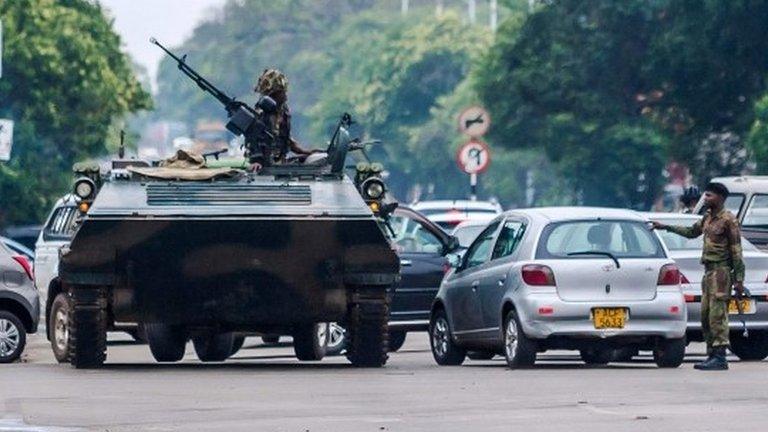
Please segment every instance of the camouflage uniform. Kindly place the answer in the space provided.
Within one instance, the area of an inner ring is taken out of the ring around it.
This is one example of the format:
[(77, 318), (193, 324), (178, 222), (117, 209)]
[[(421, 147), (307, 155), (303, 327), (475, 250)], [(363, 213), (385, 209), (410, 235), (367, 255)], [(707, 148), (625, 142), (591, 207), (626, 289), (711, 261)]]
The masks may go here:
[[(286, 102), (278, 105), (277, 113), (271, 119), (273, 136), (276, 138), (276, 146), (273, 151), (272, 158), (274, 162), (282, 162), (290, 149), (291, 137), (291, 112)], [(262, 74), (258, 80), (255, 90), (263, 95), (270, 95), (277, 91), (282, 91), (287, 92), (288, 88), (288, 83), (287, 79), (283, 73), (275, 69), (267, 69)]]
[(691, 227), (671, 226), (665, 228), (669, 231), (688, 238), (696, 238), (704, 233), (704, 243), (701, 261), (706, 270), (702, 282), (702, 290), (701, 313), (702, 329), (708, 350), (717, 347), (729, 345), (728, 304), (733, 281), (743, 282), (745, 269), (742, 257), (741, 237), (738, 221), (734, 215), (725, 209), (721, 209), (714, 216), (710, 210)]

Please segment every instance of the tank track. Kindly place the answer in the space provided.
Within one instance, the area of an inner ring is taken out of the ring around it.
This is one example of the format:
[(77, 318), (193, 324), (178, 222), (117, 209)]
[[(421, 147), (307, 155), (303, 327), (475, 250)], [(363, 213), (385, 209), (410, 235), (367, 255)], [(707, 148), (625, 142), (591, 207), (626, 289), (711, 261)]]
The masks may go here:
[(106, 308), (106, 301), (101, 290), (97, 288), (83, 288), (77, 287), (72, 290), (72, 306), (69, 312), (70, 336), (71, 348), (69, 358), (70, 363), (77, 369), (99, 368), (106, 360), (107, 323)]
[(346, 355), (347, 359), (356, 367), (381, 367), (386, 364), (388, 357), (388, 326), (390, 299), (387, 290), (383, 287), (356, 287), (350, 289), (348, 304), (348, 318), (346, 327), (348, 340)]

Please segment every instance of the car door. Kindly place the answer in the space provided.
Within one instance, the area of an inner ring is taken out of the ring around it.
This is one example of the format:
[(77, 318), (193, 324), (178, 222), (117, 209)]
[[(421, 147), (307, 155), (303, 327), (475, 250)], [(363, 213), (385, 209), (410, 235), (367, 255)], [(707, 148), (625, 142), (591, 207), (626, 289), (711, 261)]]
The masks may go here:
[(448, 262), (445, 255), (449, 248), (452, 237), (436, 225), (417, 212), (406, 208), (398, 208), (393, 217), (393, 226), (397, 227), (397, 233), (394, 243), (400, 257), (401, 269), (401, 281), (395, 291), (392, 301), (391, 320), (396, 321), (428, 320), (431, 307), (445, 273), (448, 267)]
[(492, 248), (500, 223), (499, 219), (489, 225), (470, 246), (465, 255), (460, 266), (456, 271), (445, 283), (448, 310), (454, 334), (458, 339), (464, 340), (475, 339), (483, 327), (482, 311), (477, 293), (492, 253)]
[(478, 290), (478, 295), (483, 317), (483, 331), (480, 337), (494, 338), (499, 335), (498, 331), (501, 324), (501, 304), (508, 286), (507, 279), (509, 273), (516, 260), (516, 255), (525, 236), (527, 224), (523, 218), (510, 217), (505, 220), (500, 230), (493, 248), (490, 263), (484, 273), (481, 284)]

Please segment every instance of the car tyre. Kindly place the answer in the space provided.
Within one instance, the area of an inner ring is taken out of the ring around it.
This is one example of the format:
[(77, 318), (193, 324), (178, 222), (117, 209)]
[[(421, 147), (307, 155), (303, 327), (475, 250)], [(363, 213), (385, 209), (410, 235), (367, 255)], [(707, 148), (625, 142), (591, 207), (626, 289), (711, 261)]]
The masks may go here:
[(203, 362), (220, 362), (225, 360), (231, 356), (235, 337), (233, 333), (229, 332), (225, 333), (215, 334), (192, 337), (194, 349), (199, 360)]
[(71, 351), (70, 325), (69, 320), (72, 306), (69, 297), (66, 293), (59, 293), (55, 298), (51, 306), (49, 319), (50, 331), (50, 341), (55, 359), (60, 363), (66, 363), (70, 361)]
[(189, 337), (187, 329), (183, 326), (160, 323), (145, 323), (145, 329), (149, 346), (152, 354), (156, 361), (161, 362), (176, 362), (182, 359), (185, 353), (186, 344)]
[(438, 365), (445, 366), (457, 366), (462, 364), (466, 357), (466, 350), (457, 345), (454, 341), (447, 316), (444, 310), (439, 309), (434, 312), (430, 321), (429, 332), (431, 350), (434, 358)]
[(10, 363), (19, 359), (24, 350), (26, 343), (26, 331), (20, 319), (14, 314), (8, 311), (0, 310), (0, 363)]
[(401, 349), (405, 342), (407, 334), (407, 332), (403, 331), (394, 331), (390, 331), (389, 336), (389, 352), (396, 352)]
[(656, 347), (653, 352), (654, 360), (658, 367), (663, 368), (677, 368), (683, 363), (685, 355), (686, 343), (685, 338), (680, 338), (678, 339), (663, 339), (659, 340)]
[(322, 360), (326, 352), (326, 347), (328, 340), (328, 335), (329, 323), (315, 323), (317, 324), (303, 325), (298, 327), (294, 330), (293, 337), (293, 341), (294, 351), (297, 358), (302, 361), (317, 361)]
[(230, 355), (231, 356), (235, 355), (243, 347), (246, 337), (242, 335), (240, 335), (235, 337), (233, 341), (232, 348)]
[(588, 365), (593, 365), (597, 366), (602, 365), (606, 365), (613, 360), (614, 350), (602, 348), (588, 348), (580, 350), (580, 356), (583, 362)]
[(504, 354), (508, 366), (513, 369), (532, 367), (535, 363), (536, 359), (537, 347), (535, 343), (525, 335), (516, 311), (510, 310), (505, 317), (503, 330)]
[(768, 332), (764, 331), (753, 330), (749, 332), (749, 336), (745, 338), (741, 332), (730, 334), (731, 351), (741, 360), (746, 361), (760, 361), (768, 357)]

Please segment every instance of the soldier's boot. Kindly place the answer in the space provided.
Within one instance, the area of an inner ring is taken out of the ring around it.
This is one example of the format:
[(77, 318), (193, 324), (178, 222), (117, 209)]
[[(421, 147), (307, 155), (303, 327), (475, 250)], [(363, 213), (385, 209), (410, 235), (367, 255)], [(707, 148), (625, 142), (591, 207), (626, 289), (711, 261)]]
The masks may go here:
[(698, 370), (728, 370), (728, 363), (726, 357), (726, 348), (723, 346), (713, 347), (711, 356), (703, 362), (698, 364), (694, 365), (694, 368)]

